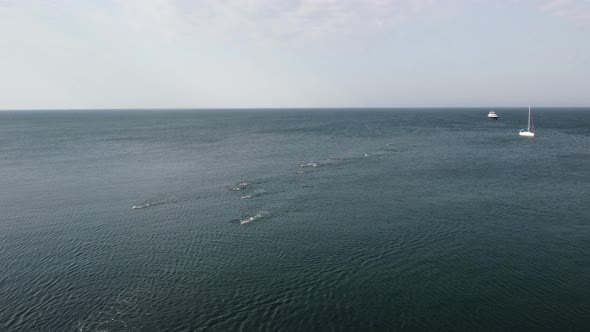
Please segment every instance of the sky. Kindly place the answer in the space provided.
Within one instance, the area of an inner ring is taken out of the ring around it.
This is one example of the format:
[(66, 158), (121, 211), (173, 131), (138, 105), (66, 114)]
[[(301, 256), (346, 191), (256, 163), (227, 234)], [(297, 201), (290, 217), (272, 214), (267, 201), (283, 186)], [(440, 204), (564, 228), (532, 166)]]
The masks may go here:
[(357, 107), (415, 107), (590, 106), (590, 0), (167, 0), (79, 0), (0, 0), (0, 109), (208, 108)]

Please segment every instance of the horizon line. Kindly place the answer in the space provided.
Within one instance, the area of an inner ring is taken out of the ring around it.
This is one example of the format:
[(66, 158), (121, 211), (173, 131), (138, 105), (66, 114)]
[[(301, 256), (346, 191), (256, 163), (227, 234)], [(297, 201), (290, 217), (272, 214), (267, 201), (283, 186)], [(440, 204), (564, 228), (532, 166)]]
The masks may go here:
[[(164, 111), (217, 110), (304, 110), (349, 110), (372, 109), (378, 110), (397, 109), (509, 109), (528, 108), (529, 104), (525, 106), (406, 106), (380, 106), (362, 107), (356, 106), (334, 107), (177, 107), (173, 108), (163, 107), (139, 108), (141, 107), (127, 108), (50, 108), (42, 109), (38, 108), (22, 109), (0, 109), (1, 112), (36, 111)], [(565, 109), (579, 109), (590, 108), (590, 106), (531, 106), (531, 108), (544, 109), (558, 108)]]

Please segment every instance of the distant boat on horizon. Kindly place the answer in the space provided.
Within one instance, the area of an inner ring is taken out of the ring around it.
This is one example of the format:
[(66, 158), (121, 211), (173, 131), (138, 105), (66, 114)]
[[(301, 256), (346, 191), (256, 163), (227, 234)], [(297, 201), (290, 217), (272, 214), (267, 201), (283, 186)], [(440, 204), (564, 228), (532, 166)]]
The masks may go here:
[(519, 135), (521, 136), (528, 137), (534, 137), (535, 134), (533, 130), (534, 130), (534, 123), (532, 122), (531, 113), (531, 108), (529, 105), (528, 124), (527, 129), (522, 129), (519, 131)]
[(499, 118), (497, 114), (493, 111), (490, 111), (488, 114), (488, 119), (497, 120)]

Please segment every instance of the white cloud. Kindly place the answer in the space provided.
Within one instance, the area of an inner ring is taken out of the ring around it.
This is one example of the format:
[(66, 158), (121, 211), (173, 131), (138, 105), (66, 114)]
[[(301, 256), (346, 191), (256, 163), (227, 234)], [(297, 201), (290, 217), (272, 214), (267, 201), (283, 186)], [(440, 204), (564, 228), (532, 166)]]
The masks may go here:
[[(3, 93), (0, 108), (97, 107), (167, 107), (348, 106), (375, 105), (376, 101), (398, 104), (411, 99), (422, 86), (436, 92), (441, 86), (459, 86), (469, 80), (464, 79), (454, 83), (437, 81), (429, 71), (415, 73), (413, 68), (430, 68), (446, 73), (438, 77), (452, 76), (474, 57), (463, 51), (452, 53), (450, 45), (468, 45), (473, 42), (472, 35), (463, 35), (461, 29), (481, 16), (496, 15), (501, 11), (487, 11), (498, 4), (490, 0), (186, 0), (22, 1), (0, 1), (0, 89)], [(580, 0), (509, 0), (500, 6), (524, 6), (533, 16), (538, 14), (583, 18), (589, 4)], [(457, 69), (447, 67), (438, 55), (445, 53), (463, 59)], [(472, 27), (479, 33), (495, 33), (496, 25)], [(575, 53), (579, 63), (585, 59), (587, 52), (582, 49)], [(565, 35), (556, 31), (571, 40), (579, 40), (578, 34)], [(486, 70), (475, 66), (473, 72)], [(413, 79), (421, 84), (407, 84)], [(429, 98), (439, 98), (433, 91)], [(444, 33), (436, 34), (439, 27)], [(577, 42), (579, 48), (586, 44)]]
[(586, 0), (550, 0), (545, 2), (541, 5), (540, 10), (551, 15), (556, 16), (572, 19), (583, 22), (590, 22), (590, 1)]
[(128, 25), (137, 30), (155, 28), (173, 30), (178, 33), (197, 33), (229, 38), (243, 37), (267, 41), (279, 42), (341, 39), (377, 33), (437, 11), (443, 11), (457, 1), (448, 1), (444, 4), (436, 0), (266, 0), (169, 1), (157, 0), (133, 1), (112, 1), (110, 5), (112, 11), (116, 12)]

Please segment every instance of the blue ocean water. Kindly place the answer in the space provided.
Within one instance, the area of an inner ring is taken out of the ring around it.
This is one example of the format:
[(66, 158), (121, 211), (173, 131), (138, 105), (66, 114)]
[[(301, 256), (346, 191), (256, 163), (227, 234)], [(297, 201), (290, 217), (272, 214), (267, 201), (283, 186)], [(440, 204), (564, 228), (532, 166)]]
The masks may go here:
[(527, 109), (498, 109), (499, 121), (487, 120), (487, 109), (432, 109), (72, 111), (0, 112), (0, 331), (256, 331), (555, 330), (586, 330), (590, 323), (590, 109), (533, 109), (537, 136), (532, 139), (519, 137), (518, 130), (526, 125)]

